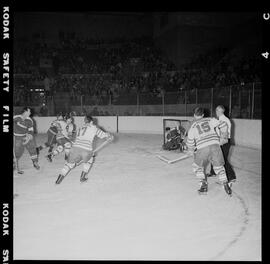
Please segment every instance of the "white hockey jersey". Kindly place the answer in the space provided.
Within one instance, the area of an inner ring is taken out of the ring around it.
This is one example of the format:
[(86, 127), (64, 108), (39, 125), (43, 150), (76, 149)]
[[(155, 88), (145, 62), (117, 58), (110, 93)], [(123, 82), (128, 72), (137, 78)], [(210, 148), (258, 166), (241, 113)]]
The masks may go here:
[(72, 147), (76, 147), (91, 151), (93, 150), (93, 141), (95, 137), (96, 136), (102, 139), (110, 136), (110, 134), (101, 130), (101, 129), (94, 125), (86, 124), (85, 125), (78, 129), (78, 130), (75, 142)]
[(199, 149), (215, 144), (220, 144), (220, 141), (219, 134), (217, 134), (216, 129), (220, 129), (224, 133), (228, 132), (227, 131), (227, 124), (214, 118), (204, 118), (194, 121), (188, 133), (187, 144), (188, 148), (192, 148), (197, 147), (195, 148)]

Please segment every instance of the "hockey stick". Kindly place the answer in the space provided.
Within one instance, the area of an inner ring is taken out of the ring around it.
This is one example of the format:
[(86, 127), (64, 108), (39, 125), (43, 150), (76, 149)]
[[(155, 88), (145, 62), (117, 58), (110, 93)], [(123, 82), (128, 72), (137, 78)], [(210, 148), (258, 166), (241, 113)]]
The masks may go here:
[(168, 159), (165, 157), (160, 155), (156, 155), (156, 157), (157, 157), (161, 160), (167, 163), (169, 163), (169, 159)]
[[(109, 140), (104, 141), (100, 146), (99, 146), (94, 150), (92, 152), (92, 157), (94, 157), (96, 152), (97, 152), (101, 149), (106, 145), (112, 141), (111, 139)], [(76, 166), (80, 165), (83, 161), (82, 159), (80, 162), (76, 164)]]
[(169, 159), (165, 157), (160, 155), (156, 155), (156, 157), (157, 157), (161, 160), (169, 164), (171, 164), (182, 160), (187, 159), (193, 156), (186, 154), (178, 158), (173, 160), (169, 160)]
[(167, 163), (171, 164), (177, 162), (181, 160), (187, 159), (193, 156), (186, 154), (184, 155), (183, 156), (173, 160), (171, 160)]
[(97, 152), (98, 151), (104, 147), (106, 145), (111, 142), (113, 141), (110, 139), (108, 139), (105, 141), (99, 146), (94, 150), (93, 149), (93, 153)]

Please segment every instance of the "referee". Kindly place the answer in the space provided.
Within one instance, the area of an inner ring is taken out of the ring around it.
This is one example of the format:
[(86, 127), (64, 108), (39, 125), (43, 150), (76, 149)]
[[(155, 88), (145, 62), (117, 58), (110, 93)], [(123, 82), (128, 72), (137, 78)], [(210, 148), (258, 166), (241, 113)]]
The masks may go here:
[[(221, 145), (221, 148), (223, 153), (225, 164), (226, 165), (224, 165), (228, 180), (229, 184), (236, 181), (236, 176), (234, 171), (228, 160), (228, 157), (231, 144), (230, 139), (231, 141), (231, 123), (229, 119), (229, 118), (224, 115), (225, 110), (224, 106), (220, 105), (216, 107), (216, 115), (219, 121), (220, 120), (226, 122), (226, 123), (228, 127), (228, 143)], [(211, 164), (211, 171), (209, 176), (211, 176), (215, 175), (215, 173), (213, 169), (213, 167)]]

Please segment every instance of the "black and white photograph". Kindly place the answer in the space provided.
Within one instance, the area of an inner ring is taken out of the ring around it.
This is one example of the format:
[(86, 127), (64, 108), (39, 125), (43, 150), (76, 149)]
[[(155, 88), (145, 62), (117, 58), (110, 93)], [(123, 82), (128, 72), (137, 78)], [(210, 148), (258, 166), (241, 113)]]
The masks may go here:
[(2, 7), (3, 28), (1, 42), (10, 46), (3, 50), (2, 85), (2, 134), (9, 146), (2, 150), (7, 159), (3, 162), (10, 172), (0, 178), (8, 178), (10, 186), (3, 184), (10, 196), (10, 202), (2, 201), (3, 229), (3, 242), (8, 237), (12, 242), (12, 250), (3, 251), (3, 263), (24, 260), (114, 260), (233, 261), (262, 261), (262, 104), (263, 68), (270, 58), (264, 42), (264, 24), (270, 24), (270, 13), (254, 11), (193, 11), (189, 10), (151, 11), (91, 10), (91, 5), (84, 10), (39, 9), (21, 10), (12, 7), (12, 1), (6, 1)]

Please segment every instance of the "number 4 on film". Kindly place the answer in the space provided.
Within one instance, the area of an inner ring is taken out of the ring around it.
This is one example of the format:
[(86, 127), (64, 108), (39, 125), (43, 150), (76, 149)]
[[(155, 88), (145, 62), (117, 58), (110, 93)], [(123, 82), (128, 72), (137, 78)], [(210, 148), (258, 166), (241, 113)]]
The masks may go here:
[[(267, 21), (270, 19), (270, 13), (263, 13), (263, 19)], [(268, 59), (269, 55), (269, 52), (267, 51), (261, 54), (265, 59)]]
[(265, 51), (267, 52), (265, 52), (261, 54), (264, 58), (268, 59), (269, 53), (270, 52)]

